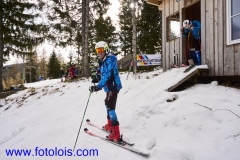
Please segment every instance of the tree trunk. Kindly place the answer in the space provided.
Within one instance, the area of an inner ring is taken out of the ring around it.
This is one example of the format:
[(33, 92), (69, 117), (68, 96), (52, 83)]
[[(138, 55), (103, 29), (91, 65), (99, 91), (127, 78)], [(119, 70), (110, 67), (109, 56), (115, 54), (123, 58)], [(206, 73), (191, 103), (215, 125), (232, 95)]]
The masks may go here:
[[(3, 75), (2, 77), (3, 73), (3, 52), (4, 54), (3, 50), (4, 48), (3, 33), (3, 11), (1, 6), (0, 9), (0, 92), (3, 92)], [(0, 0), (0, 6), (4, 5), (3, 4), (3, 0)]]
[(78, 77), (79, 77), (81, 72), (80, 71), (80, 54), (81, 50), (80, 52), (80, 46), (79, 45), (77, 46), (78, 52), (78, 56), (77, 60), (78, 66), (77, 64), (78, 68)]
[(85, 40), (84, 44), (85, 48), (84, 46), (85, 51), (84, 58), (84, 75), (85, 77), (89, 77), (90, 76), (89, 73), (89, 65), (88, 61), (89, 53), (89, 44), (88, 46), (89, 42), (88, 44), (89, 32), (89, 0), (86, 0), (86, 3), (85, 12), (86, 10), (85, 14), (86, 12), (85, 17), (85, 31), (84, 36), (85, 36), (84, 40)]
[(134, 5), (132, 9), (132, 16), (133, 32), (132, 42), (133, 52), (133, 71), (136, 77), (136, 75), (137, 68), (136, 65), (137, 65), (136, 62), (136, 48), (137, 50), (136, 41), (136, 19), (135, 14), (136, 0), (133, 0), (132, 2)]
[(85, 63), (84, 59), (85, 55), (85, 23), (86, 17), (85, 19), (86, 15), (85, 17), (86, 13), (86, 0), (82, 0), (82, 61), (81, 66), (82, 64), (81, 69), (81, 75), (83, 78), (84, 74), (84, 69)]

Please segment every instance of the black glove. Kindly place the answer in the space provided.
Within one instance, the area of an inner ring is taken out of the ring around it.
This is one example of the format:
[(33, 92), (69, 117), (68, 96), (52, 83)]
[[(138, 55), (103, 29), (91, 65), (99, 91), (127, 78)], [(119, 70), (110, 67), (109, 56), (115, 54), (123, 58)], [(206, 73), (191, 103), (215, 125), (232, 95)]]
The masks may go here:
[(101, 77), (100, 75), (96, 73), (97, 74), (92, 74), (91, 79), (92, 77), (92, 83), (98, 83), (100, 81)]
[(89, 89), (90, 92), (96, 92), (100, 90), (97, 86), (91, 86)]

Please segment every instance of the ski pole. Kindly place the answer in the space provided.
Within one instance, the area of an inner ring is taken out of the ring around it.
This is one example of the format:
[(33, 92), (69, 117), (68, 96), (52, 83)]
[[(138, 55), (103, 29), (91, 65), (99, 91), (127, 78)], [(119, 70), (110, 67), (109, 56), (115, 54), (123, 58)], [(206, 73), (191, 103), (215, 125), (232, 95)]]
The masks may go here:
[(81, 128), (82, 124), (86, 111), (89, 101), (90, 97), (92, 93), (91, 91), (89, 95), (89, 96), (86, 107), (85, 108), (85, 109), (82, 119), (79, 130), (77, 136), (73, 150), (74, 153), (75, 148), (78, 138)]

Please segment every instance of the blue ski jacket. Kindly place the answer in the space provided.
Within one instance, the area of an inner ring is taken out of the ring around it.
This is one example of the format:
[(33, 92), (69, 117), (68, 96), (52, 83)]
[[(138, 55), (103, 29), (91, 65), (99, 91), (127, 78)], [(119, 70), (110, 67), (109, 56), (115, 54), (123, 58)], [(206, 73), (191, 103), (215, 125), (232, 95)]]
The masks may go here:
[(101, 61), (100, 67), (101, 79), (97, 86), (100, 89), (104, 88), (105, 93), (106, 92), (113, 91), (119, 91), (122, 87), (118, 70), (117, 59), (115, 55), (109, 54), (111, 55), (106, 56), (105, 60), (102, 63)]
[(183, 32), (183, 37), (186, 37), (187, 36), (189, 31), (191, 32), (194, 38), (198, 40), (201, 39), (201, 25), (200, 21), (196, 20), (192, 20), (194, 21), (190, 21), (190, 23), (193, 27), (193, 29), (192, 30), (188, 29), (184, 29)]

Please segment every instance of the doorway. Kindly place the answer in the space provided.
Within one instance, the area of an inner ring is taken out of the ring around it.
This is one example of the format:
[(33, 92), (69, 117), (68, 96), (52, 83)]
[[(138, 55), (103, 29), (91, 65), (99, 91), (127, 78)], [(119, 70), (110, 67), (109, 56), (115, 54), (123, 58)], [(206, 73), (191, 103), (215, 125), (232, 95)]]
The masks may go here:
[[(200, 1), (196, 1), (198, 2), (195, 2), (182, 9), (182, 21), (185, 22), (185, 20), (189, 20), (190, 25), (192, 23), (196, 24), (195, 23), (195, 22), (198, 23), (199, 28), (197, 32), (193, 32), (196, 31), (197, 29), (197, 27), (195, 27), (195, 30), (190, 30), (189, 32), (185, 31), (187, 32), (182, 36), (182, 58), (183, 64), (188, 65), (189, 65), (189, 60), (192, 59), (193, 59), (194, 63), (200, 64), (201, 63), (201, 59), (199, 63), (199, 61), (195, 55), (195, 51), (199, 54), (201, 50), (201, 38), (200, 40), (201, 34), (201, 6)], [(183, 25), (182, 23), (181, 25)]]

